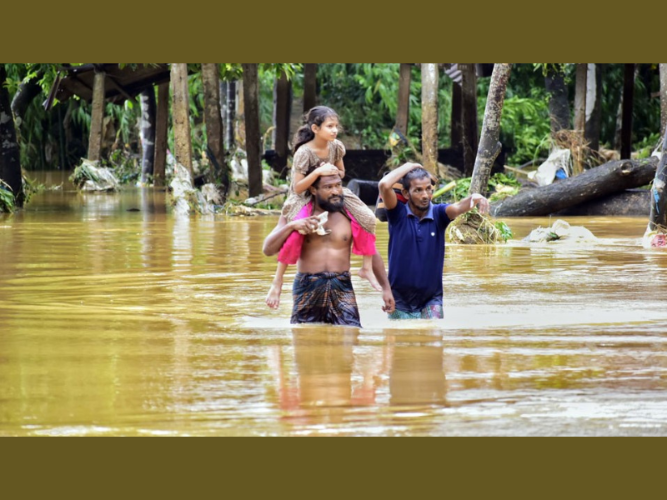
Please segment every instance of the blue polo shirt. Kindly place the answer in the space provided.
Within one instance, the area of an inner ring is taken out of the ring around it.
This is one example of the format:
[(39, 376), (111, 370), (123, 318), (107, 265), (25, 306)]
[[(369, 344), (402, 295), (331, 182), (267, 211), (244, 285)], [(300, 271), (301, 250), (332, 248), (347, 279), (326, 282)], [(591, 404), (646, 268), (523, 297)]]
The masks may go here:
[(437, 304), (442, 305), (443, 299), (443, 287), (442, 283), (445, 249), (445, 229), (451, 221), (446, 213), (447, 204), (431, 204), (427, 213), (421, 221), (409, 208), (409, 204), (399, 202), (395, 208), (387, 211), (389, 234), (389, 243), (388, 247), (389, 267), (388, 275), (397, 309), (406, 312), (417, 312), (429, 305)]

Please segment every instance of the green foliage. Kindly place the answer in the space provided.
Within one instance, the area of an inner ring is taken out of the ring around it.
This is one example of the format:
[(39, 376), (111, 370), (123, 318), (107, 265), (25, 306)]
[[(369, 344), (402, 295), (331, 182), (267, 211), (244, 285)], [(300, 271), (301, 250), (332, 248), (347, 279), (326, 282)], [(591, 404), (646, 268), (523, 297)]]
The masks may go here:
[(502, 114), (500, 140), (504, 147), (508, 148), (512, 151), (507, 160), (510, 164), (519, 165), (541, 156), (548, 156), (550, 135), (551, 135), (548, 104), (546, 93), (541, 89), (533, 89), (528, 97), (513, 96), (505, 99)]
[[(345, 64), (318, 64), (318, 83), (321, 103), (331, 107), (339, 113), (344, 130), (343, 141), (349, 140), (348, 148), (383, 149), (388, 147), (388, 140), (395, 123), (396, 115), (400, 65), (396, 63), (379, 63)], [(420, 144), (421, 126), (421, 73), (419, 65), (413, 65), (410, 92), (409, 122), (407, 136), (415, 144)], [(439, 136), (440, 148), (449, 144), (451, 104), (451, 80), (443, 76), (439, 80)]]
[(451, 198), (454, 203), (468, 196), (472, 179), (472, 177), (468, 177), (466, 178), (462, 178), (456, 181), (456, 187), (449, 192)]
[(28, 203), (34, 194), (42, 192), (46, 189), (46, 186), (27, 176), (24, 171), (22, 177), (22, 182), (24, 197), (24, 204)]
[(109, 158), (101, 161), (102, 165), (113, 170), (115, 176), (120, 184), (135, 184), (140, 181), (141, 171), (141, 165), (139, 160), (138, 162), (138, 155), (134, 155), (123, 149), (116, 149), (110, 153)]
[(516, 195), (521, 187), (521, 185), (513, 174), (496, 173), (489, 179), (488, 188), (489, 192), (492, 193), (489, 197), (489, 201), (493, 202), (512, 196)]
[(506, 223), (502, 221), (497, 221), (495, 224), (495, 228), (497, 229), (500, 234), (501, 239), (505, 242), (512, 238), (513, 237), (513, 233), (512, 231)]
[(563, 63), (533, 63), (532, 65), (535, 71), (541, 71), (542, 75), (545, 76), (551, 71), (556, 73), (560, 73), (565, 75), (567, 70), (567, 64)]
[(16, 207), (15, 202), (15, 198), (10, 186), (0, 179), (0, 212), (7, 212), (11, 213), (15, 211)]
[(660, 134), (656, 132), (651, 134), (637, 142), (633, 144), (633, 149), (636, 153), (638, 159), (642, 159), (649, 158), (653, 152), (659, 145), (661, 138)]
[[(86, 153), (90, 123), (90, 105), (75, 97), (64, 103), (56, 103), (47, 113), (42, 105), (60, 69), (68, 65), (78, 65), (83, 63), (38, 63), (14, 64), (6, 63), (7, 80), (0, 83), (9, 89), (11, 99), (22, 83), (34, 80), (44, 91), (31, 103), (17, 127), (22, 165), (27, 169), (72, 169)], [(318, 64), (319, 103), (333, 107), (339, 114), (345, 131), (341, 138), (348, 148), (388, 149), (390, 135), (395, 123), (400, 65), (396, 63)], [(503, 109), (500, 141), (508, 152), (508, 164), (520, 164), (548, 154), (550, 128), (547, 93), (544, 89), (544, 76), (547, 71), (557, 71), (564, 74), (571, 104), (574, 97), (574, 64), (535, 63), (513, 65)], [(635, 84), (633, 123), (633, 148), (642, 157), (648, 155), (660, 129), (660, 102), (654, 95), (660, 90), (657, 65), (639, 64)], [(302, 65), (298, 63), (260, 63), (259, 68), (261, 133), (268, 138), (272, 125), (274, 81), (284, 71), (292, 81), (295, 101), (301, 97), (303, 85)], [(623, 64), (603, 64), (601, 68), (601, 143), (613, 148), (624, 72)], [(137, 100), (123, 105), (107, 104), (106, 115), (111, 117), (116, 136), (114, 145), (106, 152), (110, 155), (120, 149), (128, 158), (140, 152), (139, 128), (140, 107)], [(412, 66), (409, 125), (406, 136), (412, 144), (395, 146), (389, 162), (395, 165), (415, 159), (421, 136), (421, 69), (418, 64)], [(191, 64), (189, 80), (193, 158), (205, 165), (206, 131), (203, 116), (203, 91), (199, 64)], [(449, 147), (450, 138), (452, 81), (441, 72), (439, 94), (439, 147)], [(237, 63), (220, 63), (220, 77), (226, 80), (242, 80), (242, 66)], [(479, 78), (478, 83), (479, 123), (481, 127), (490, 78)], [(121, 67), (136, 67), (137, 63), (120, 63)], [(168, 144), (173, 151), (172, 127)]]
[[(522, 185), (517, 180), (512, 174), (496, 173), (489, 179), (488, 186), (488, 191), (493, 193), (488, 200), (495, 201), (516, 194)], [(470, 193), (471, 177), (467, 177), (456, 180), (456, 186), (442, 195), (432, 200), (436, 203), (455, 203), (467, 197)]]

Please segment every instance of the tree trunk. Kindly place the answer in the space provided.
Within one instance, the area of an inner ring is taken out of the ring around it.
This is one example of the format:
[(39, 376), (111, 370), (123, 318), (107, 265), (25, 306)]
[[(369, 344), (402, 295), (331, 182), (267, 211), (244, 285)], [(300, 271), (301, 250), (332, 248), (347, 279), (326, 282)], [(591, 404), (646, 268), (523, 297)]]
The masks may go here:
[(14, 196), (16, 206), (21, 207), (24, 201), (24, 195), (22, 185), (22, 175), (20, 161), (20, 151), (16, 136), (16, 131), (10, 103), (8, 90), (5, 84), (7, 75), (4, 64), (0, 64), (0, 180), (3, 180), (11, 189)]
[(303, 110), (304, 114), (316, 105), (316, 85), (317, 63), (304, 63), (304, 87), (303, 104), (304, 108)]
[(17, 127), (20, 127), (27, 109), (31, 102), (42, 92), (42, 88), (37, 82), (42, 75), (41, 73), (24, 83), (21, 83), (18, 90), (11, 103), (11, 109), (12, 109)]
[(398, 97), (398, 104), (395, 128), (405, 136), (407, 136), (409, 117), (410, 91), (412, 64), (408, 63), (400, 63)]
[(477, 81), (475, 64), (458, 64), (462, 74), (462, 116), (463, 146), (464, 176), (468, 177), (472, 176), (478, 147), (478, 131), (477, 108)]
[(421, 63), (422, 85), (422, 163), (425, 169), (434, 174), (437, 172), (438, 136), (438, 65), (434, 63)]
[(246, 146), (248, 169), (249, 196), (253, 197), (262, 194), (263, 188), (262, 170), (260, 156), (260, 147), (261, 141), (259, 115), (258, 63), (243, 63), (243, 85)]
[(192, 182), (194, 180), (193, 174), (192, 155), (191, 136), (189, 116), (189, 97), (187, 67), (187, 63), (171, 63), (171, 69), (172, 101), (172, 115), (174, 134), (174, 156), (177, 162), (187, 169), (190, 174)]
[(551, 125), (551, 132), (552, 138), (559, 130), (566, 129), (570, 129), (570, 109), (568, 97), (568, 90), (564, 80), (564, 74), (557, 70), (550, 68), (545, 77), (545, 86), (546, 90), (549, 95), (549, 110)]
[(222, 115), (220, 105), (219, 64), (211, 63), (202, 63), (202, 78), (204, 94), (204, 114), (206, 127), (207, 141), (207, 148), (206, 152), (209, 159), (213, 166), (214, 177), (216, 182), (220, 182), (222, 186), (225, 197), (227, 196), (229, 185), (229, 174), (225, 160)]
[(512, 197), (492, 205), (492, 212), (494, 216), (545, 216), (565, 209), (572, 206), (626, 190), (646, 185), (655, 177), (658, 160), (654, 157), (642, 160), (623, 160), (613, 161), (586, 171), (575, 177), (570, 177), (543, 187), (524, 190)]
[(456, 149), (460, 151), (462, 147), (462, 92), (461, 85), (456, 82), (452, 82), (452, 97), (451, 120), (450, 119), (451, 126), (451, 148)]
[(600, 144), (601, 121), (601, 100), (602, 78), (602, 68), (600, 64), (588, 64), (586, 105), (585, 140), (588, 142), (590, 150), (598, 151)]
[(478, 193), (486, 195), (488, 182), (493, 164), (501, 150), (501, 143), (499, 142), (500, 126), (506, 89), (511, 70), (511, 64), (499, 63), (494, 65), (489, 90), (485, 111), (482, 130), (469, 193)]
[(574, 129), (583, 135), (585, 129), (587, 81), (587, 64), (576, 64), (575, 98), (575, 104)]
[(664, 135), (665, 133), (667, 122), (667, 64), (662, 63), (659, 65), (660, 79), (660, 93), (661, 115), (661, 135)]
[(273, 137), (274, 147), (277, 157), (276, 171), (278, 172), (281, 178), (285, 179), (287, 175), (287, 163), (289, 152), (288, 144), (290, 132), (290, 127), (291, 95), (292, 89), (291, 82), (283, 72), (276, 80), (274, 88), (274, 127)]
[(662, 150), (662, 155), (657, 167), (653, 184), (651, 190), (650, 209), (649, 230), (654, 231), (656, 230), (667, 231), (667, 191), (666, 187), (667, 183), (667, 134), (663, 137)]
[(142, 183), (147, 183), (149, 176), (153, 176), (154, 172), (156, 112), (156, 106), (155, 91), (152, 86), (140, 93), (141, 113), (140, 130), (142, 150)]
[(101, 158), (101, 153), (103, 130), (103, 123), (105, 103), (105, 73), (96, 69), (95, 71), (93, 92), (91, 121), (89, 138), (88, 157), (89, 161), (99, 161)]
[(634, 90), (635, 64), (624, 64), (624, 84), (623, 97), (622, 120), (621, 143), (620, 154), (622, 159), (630, 158), (632, 147), (632, 124), (633, 102)]
[(163, 187), (165, 183), (166, 157), (168, 129), (169, 105), (169, 83), (163, 83), (158, 85), (158, 91), (156, 121), (155, 154), (154, 163), (154, 173), (153, 182), (155, 187)]

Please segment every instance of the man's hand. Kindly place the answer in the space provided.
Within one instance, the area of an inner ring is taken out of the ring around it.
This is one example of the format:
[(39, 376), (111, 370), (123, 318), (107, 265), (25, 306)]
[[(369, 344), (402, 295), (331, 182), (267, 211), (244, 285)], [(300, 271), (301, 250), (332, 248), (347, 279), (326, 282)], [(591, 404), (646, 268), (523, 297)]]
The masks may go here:
[(320, 166), (313, 171), (318, 174), (318, 176), (340, 175), (340, 170), (334, 165), (330, 163), (325, 163)]
[(305, 218), (296, 220), (291, 222), (293, 230), (305, 235), (314, 233), (317, 229), (319, 224), (319, 218), (316, 216), (312, 216)]
[(382, 308), (383, 311), (389, 314), (395, 311), (395, 301), (391, 289), (387, 288), (387, 289), (383, 290), (383, 297), (384, 305)]
[(481, 214), (489, 214), (489, 201), (483, 196), (476, 193), (471, 196), (470, 205), (470, 209), (476, 206)]

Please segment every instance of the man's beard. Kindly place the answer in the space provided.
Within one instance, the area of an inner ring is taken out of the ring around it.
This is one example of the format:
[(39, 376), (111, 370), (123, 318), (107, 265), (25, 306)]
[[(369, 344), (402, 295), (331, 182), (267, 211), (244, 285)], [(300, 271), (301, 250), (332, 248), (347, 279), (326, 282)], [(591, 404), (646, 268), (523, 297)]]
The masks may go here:
[(316, 196), (318, 205), (321, 208), (325, 211), (330, 212), (342, 212), (344, 208), (344, 196), (342, 193), (335, 201), (331, 202), (322, 198), (318, 195)]

